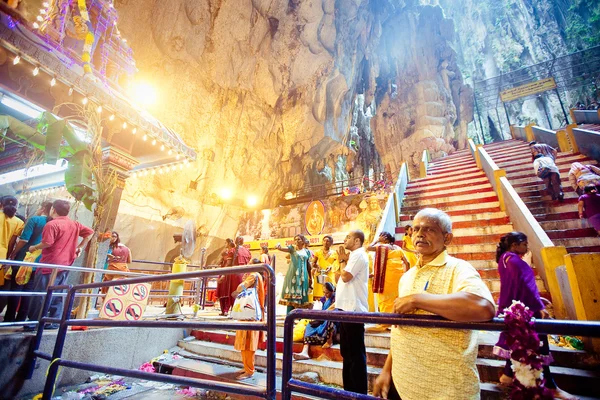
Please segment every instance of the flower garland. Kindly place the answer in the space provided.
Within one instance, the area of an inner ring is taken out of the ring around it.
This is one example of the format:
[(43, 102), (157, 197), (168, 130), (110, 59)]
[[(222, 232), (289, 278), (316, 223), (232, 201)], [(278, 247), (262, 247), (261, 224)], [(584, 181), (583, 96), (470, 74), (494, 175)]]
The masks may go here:
[[(89, 28), (85, 36), (83, 49), (82, 54), (82, 60), (84, 64), (83, 66), (85, 74), (92, 74), (91, 59), (91, 52), (95, 39), (93, 34)], [(77, 0), (80, 16), (83, 21), (85, 25), (89, 25), (90, 19), (87, 9), (86, 0)]]
[(513, 300), (512, 305), (504, 310), (503, 315), (507, 330), (502, 333), (508, 347), (514, 373), (513, 389), (510, 398), (515, 400), (536, 399), (552, 399), (553, 397), (549, 389), (545, 388), (545, 382), (542, 371), (543, 365), (549, 361), (539, 354), (540, 340), (535, 330), (535, 320), (532, 311), (521, 302)]

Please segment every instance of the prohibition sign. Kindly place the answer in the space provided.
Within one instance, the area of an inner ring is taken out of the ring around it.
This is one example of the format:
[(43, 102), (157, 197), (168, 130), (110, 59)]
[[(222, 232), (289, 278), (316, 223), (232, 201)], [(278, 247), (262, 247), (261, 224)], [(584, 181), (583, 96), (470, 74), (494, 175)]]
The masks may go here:
[(123, 309), (123, 304), (121, 300), (114, 298), (113, 298), (104, 305), (104, 311), (107, 316), (111, 318), (115, 318), (116, 317), (120, 314)]
[(133, 287), (132, 295), (133, 299), (137, 301), (141, 301), (145, 300), (148, 295), (148, 290), (146, 286), (141, 284), (138, 284)]
[(121, 296), (123, 296), (128, 293), (129, 289), (129, 285), (116, 285), (118, 286), (114, 286), (113, 289), (116, 295)]
[(131, 321), (135, 321), (140, 319), (142, 315), (142, 309), (140, 305), (136, 303), (132, 303), (134, 304), (129, 305), (126, 310), (125, 313), (125, 317), (126, 319)]

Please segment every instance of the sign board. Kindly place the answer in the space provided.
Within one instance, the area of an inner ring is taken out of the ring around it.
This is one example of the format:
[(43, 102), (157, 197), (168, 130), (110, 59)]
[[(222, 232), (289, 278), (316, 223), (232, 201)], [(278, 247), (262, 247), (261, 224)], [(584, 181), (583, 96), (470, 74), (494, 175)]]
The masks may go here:
[[(295, 244), (294, 237), (289, 237), (285, 238), (271, 239), (257, 241), (253, 241), (245, 242), (243, 246), (252, 251), (255, 250), (260, 250), (262, 246), (266, 246), (270, 249), (275, 249), (277, 244), (279, 244), (283, 247)], [(305, 236), (310, 242), (309, 246), (321, 246), (323, 238), (325, 234), (321, 235), (313, 235), (315, 236), (305, 235)], [(347, 232), (337, 232), (331, 235), (334, 240), (334, 244), (339, 244), (343, 243)]]
[(109, 287), (101, 309), (99, 314), (99, 318), (115, 320), (126, 320), (135, 321), (141, 319), (147, 304), (151, 287), (151, 283), (142, 283), (133, 285), (118, 285)]
[(551, 77), (526, 84), (502, 91), (500, 94), (501, 102), (509, 102), (515, 100), (519, 98), (528, 96), (557, 88), (555, 80)]

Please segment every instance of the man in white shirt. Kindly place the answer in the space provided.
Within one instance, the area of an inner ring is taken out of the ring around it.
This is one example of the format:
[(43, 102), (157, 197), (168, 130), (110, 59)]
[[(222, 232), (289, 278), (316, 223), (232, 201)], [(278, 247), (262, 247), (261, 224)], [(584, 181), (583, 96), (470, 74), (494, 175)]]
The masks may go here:
[[(341, 273), (336, 292), (336, 308), (345, 311), (368, 312), (368, 255), (363, 247), (364, 239), (364, 234), (360, 229), (351, 232), (346, 236), (343, 249), (340, 249), (339, 258)], [(364, 323), (340, 323), (340, 352), (343, 358), (343, 381), (345, 390), (363, 394), (367, 394), (368, 388), (366, 356), (366, 350), (364, 340)], [(349, 249), (350, 253), (344, 251)]]

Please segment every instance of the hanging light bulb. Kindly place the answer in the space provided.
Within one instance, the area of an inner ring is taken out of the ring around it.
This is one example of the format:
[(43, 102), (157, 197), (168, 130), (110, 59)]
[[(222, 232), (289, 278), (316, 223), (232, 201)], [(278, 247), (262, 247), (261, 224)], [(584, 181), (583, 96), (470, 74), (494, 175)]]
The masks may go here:
[(122, 124), (123, 129), (126, 129), (127, 127), (127, 122), (123, 122), (123, 126)]
[(147, 135), (145, 134), (142, 139), (145, 141), (147, 140)]
[(183, 171), (183, 164), (181, 164), (179, 166), (181, 171), (182, 169)]
[(20, 62), (21, 58), (18, 54), (14, 59), (13, 61), (13, 65), (17, 65)]
[(133, 134), (136, 134), (137, 133), (137, 129), (135, 126), (132, 131)]
[(47, 13), (48, 12), (44, 9), (40, 9), (40, 14), (43, 15)]
[(68, 93), (69, 96), (72, 96), (73, 95), (73, 91), (74, 91), (73, 87), (70, 87)]
[(156, 174), (156, 169), (152, 169), (152, 173), (151, 171), (152, 175), (154, 175)]
[(98, 113), (102, 113), (103, 108), (101, 107), (103, 106), (99, 105), (96, 110)]
[(89, 98), (85, 97), (82, 99), (82, 102), (85, 106), (88, 102), (88, 99)]
[(172, 155), (172, 150), (170, 149), (169, 148), (168, 155)]
[(33, 22), (33, 23), (32, 25), (34, 29), (39, 29), (39, 24), (37, 22)]
[(36, 17), (37, 21), (41, 22), (43, 21), (43, 17), (40, 15), (39, 15)]
[(42, 3), (44, 7), (48, 8), (49, 7), (49, 3), (48, 2), (44, 2)]
[(50, 86), (52, 86), (52, 87), (56, 85), (56, 78), (53, 77), (50, 82)]
[(38, 75), (40, 70), (39, 67), (36, 66), (33, 71), (33, 76), (37, 76)]
[(178, 153), (176, 156), (176, 160), (179, 160), (180, 159), (180, 155)]
[(164, 173), (164, 169), (161, 167), (159, 170), (159, 174), (163, 174)]
[(131, 176), (132, 178), (136, 178), (137, 177), (137, 173), (135, 172), (133, 172)]
[(109, 118), (110, 121), (113, 121), (115, 119), (115, 115), (113, 113)]
[(156, 145), (156, 140), (155, 138), (152, 142), (152, 145)]
[(165, 146), (163, 145), (161, 145), (160, 150), (163, 151), (165, 150)]

